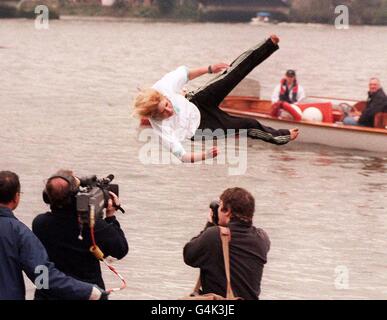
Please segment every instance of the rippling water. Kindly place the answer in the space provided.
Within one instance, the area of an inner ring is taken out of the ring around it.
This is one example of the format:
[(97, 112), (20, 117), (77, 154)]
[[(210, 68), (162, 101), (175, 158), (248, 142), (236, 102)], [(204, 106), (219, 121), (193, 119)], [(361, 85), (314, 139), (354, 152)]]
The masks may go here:
[[(387, 154), (375, 154), (294, 143), (283, 147), (275, 147), (259, 141), (248, 141), (248, 167), (245, 176), (229, 176), (226, 165), (142, 165), (137, 157), (141, 144), (137, 139), (138, 121), (130, 117), (129, 106), (138, 88), (150, 85), (166, 72), (182, 64), (194, 67), (220, 61), (230, 61), (242, 51), (271, 33), (278, 33), (282, 39), (281, 50), (252, 73), (251, 78), (261, 81), (263, 97), (269, 97), (274, 86), (288, 67), (297, 68), (300, 80), (309, 94), (363, 99), (366, 93), (368, 77), (376, 75), (387, 85), (387, 27), (354, 27), (347, 31), (336, 31), (333, 27), (314, 25), (285, 25), (258, 27), (245, 24), (195, 24), (139, 23), (120, 21), (86, 21), (68, 20), (52, 22), (48, 31), (37, 31), (30, 20), (0, 20), (0, 102), (1, 114), (0, 137), (2, 152), (0, 167), (19, 173), (24, 193), (21, 205), (15, 212), (29, 227), (34, 216), (47, 209), (40, 198), (45, 178), (60, 168), (72, 168), (80, 175), (96, 173), (101, 176), (113, 173), (121, 188), (121, 199), (128, 214), (118, 216), (130, 243), (130, 254), (116, 265), (127, 279), (128, 289), (112, 296), (111, 299), (172, 299), (190, 293), (198, 272), (185, 266), (182, 259), (182, 247), (190, 238), (198, 233), (205, 222), (209, 202), (227, 187), (240, 186), (249, 189), (256, 196), (257, 206), (255, 224), (267, 230), (272, 240), (272, 247), (264, 274), (261, 298), (266, 299), (346, 298), (359, 299), (369, 298), (382, 299), (387, 295), (386, 251), (387, 217)], [(337, 274), (341, 270), (348, 270), (348, 288), (342, 291)], [(108, 286), (117, 285), (117, 280), (106, 271), (105, 278)], [(31, 297), (32, 287), (29, 283), (27, 297)], [(194, 81), (193, 86), (200, 85), (204, 80)]]

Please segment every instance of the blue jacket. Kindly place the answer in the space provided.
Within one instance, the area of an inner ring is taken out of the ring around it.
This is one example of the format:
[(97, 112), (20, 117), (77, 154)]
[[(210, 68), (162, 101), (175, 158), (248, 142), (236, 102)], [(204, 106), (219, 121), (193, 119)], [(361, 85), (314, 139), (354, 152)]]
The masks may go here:
[(35, 279), (42, 276), (42, 271), (36, 270), (36, 267), (41, 266), (47, 267), (48, 273), (48, 284), (50, 289), (63, 299), (72, 299), (76, 300), (80, 299), (84, 300), (89, 298), (92, 290), (92, 285), (79, 281), (67, 276), (55, 268), (53, 263), (48, 260), (48, 256), (45, 249), (39, 240), (30, 229), (17, 219), (9, 208), (0, 207), (0, 300), (25, 300), (25, 286), (22, 271), (24, 271), (28, 278), (35, 283)]

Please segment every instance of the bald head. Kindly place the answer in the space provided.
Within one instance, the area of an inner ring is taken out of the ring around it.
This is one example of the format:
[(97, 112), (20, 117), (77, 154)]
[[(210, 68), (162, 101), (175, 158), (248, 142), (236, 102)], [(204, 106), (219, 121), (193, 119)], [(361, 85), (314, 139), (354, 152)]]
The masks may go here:
[(68, 206), (71, 202), (72, 191), (76, 186), (72, 186), (69, 181), (74, 181), (73, 172), (69, 170), (60, 170), (51, 178), (47, 181), (46, 188), (47, 195), (50, 201), (51, 205), (58, 208), (62, 208)]
[(63, 207), (67, 201), (68, 196), (70, 192), (70, 185), (67, 181), (62, 178), (57, 177), (59, 178), (54, 178), (49, 180), (46, 185), (46, 191), (52, 205), (58, 207)]

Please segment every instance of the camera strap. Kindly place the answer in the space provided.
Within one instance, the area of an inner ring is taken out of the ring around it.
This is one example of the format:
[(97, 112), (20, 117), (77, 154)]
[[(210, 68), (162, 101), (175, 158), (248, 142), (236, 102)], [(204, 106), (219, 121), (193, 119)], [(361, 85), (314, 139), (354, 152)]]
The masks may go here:
[(224, 259), (225, 268), (227, 283), (227, 293), (226, 298), (235, 298), (232, 288), (231, 283), (230, 263), (229, 248), (229, 243), (231, 239), (231, 233), (229, 228), (224, 227), (220, 227), (220, 231), (222, 243), (222, 247)]
[[(224, 260), (224, 264), (227, 283), (226, 299), (233, 299), (235, 298), (233, 290), (231, 284), (230, 261), (229, 250), (229, 243), (231, 239), (231, 233), (229, 228), (219, 226), (220, 231), (220, 235), (222, 244), (222, 248)], [(202, 286), (201, 279), (199, 275), (196, 285), (194, 289), (194, 294), (199, 295), (200, 289)]]
[(108, 264), (105, 260), (104, 254), (100, 248), (98, 246), (95, 239), (95, 229), (94, 231), (95, 223), (95, 214), (94, 207), (91, 207), (90, 214), (90, 233), (92, 244), (90, 248), (90, 252), (94, 255), (96, 259), (104, 263), (106, 267), (116, 275), (121, 281), (121, 286), (119, 287), (105, 290), (108, 294), (119, 291), (125, 289), (127, 285), (125, 280), (121, 275), (112, 265)]

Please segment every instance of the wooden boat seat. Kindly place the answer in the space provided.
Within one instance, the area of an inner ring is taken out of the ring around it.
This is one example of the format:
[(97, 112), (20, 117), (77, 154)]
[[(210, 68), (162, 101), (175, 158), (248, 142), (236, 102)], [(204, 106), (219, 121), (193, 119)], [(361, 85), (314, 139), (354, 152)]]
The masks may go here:
[(374, 127), (377, 128), (387, 129), (387, 113), (381, 112), (380, 112), (376, 114), (374, 120)]

